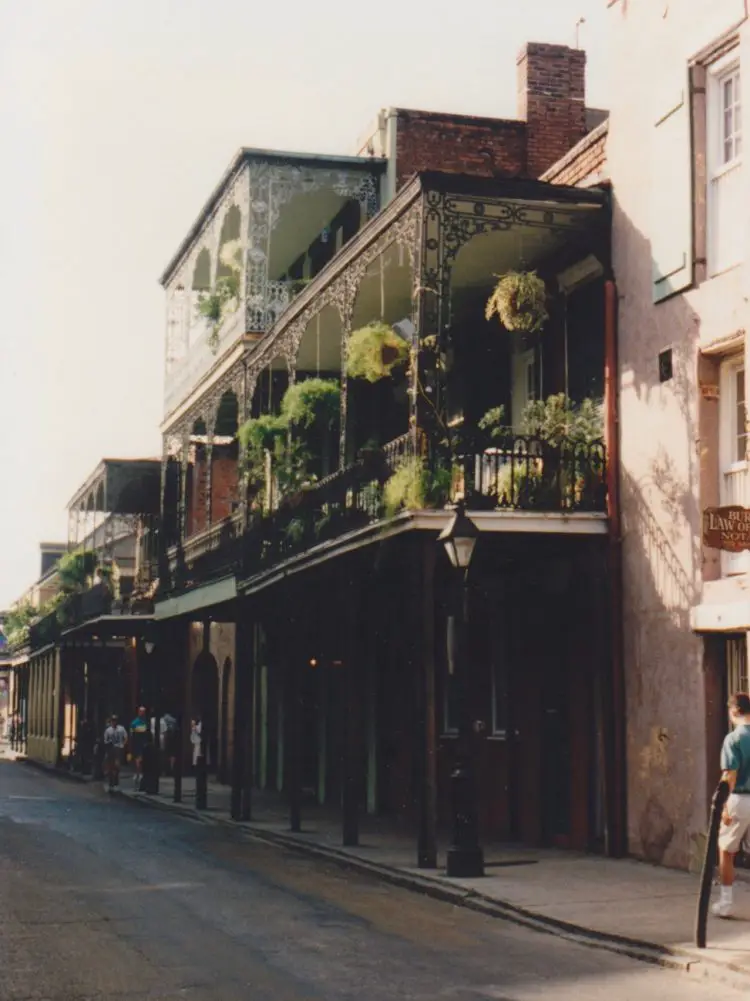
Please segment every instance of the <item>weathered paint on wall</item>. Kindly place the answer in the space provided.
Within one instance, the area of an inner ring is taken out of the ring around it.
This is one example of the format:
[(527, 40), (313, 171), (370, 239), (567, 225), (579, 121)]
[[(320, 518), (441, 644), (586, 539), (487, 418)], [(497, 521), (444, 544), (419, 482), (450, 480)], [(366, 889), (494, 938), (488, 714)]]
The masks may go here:
[[(612, 77), (628, 83), (613, 90), (608, 143), (609, 169), (614, 189), (613, 259), (619, 297), (620, 378), (621, 400), (625, 660), (627, 676), (627, 717), (629, 849), (633, 853), (659, 863), (687, 867), (705, 826), (707, 787), (713, 779), (707, 767), (704, 643), (690, 628), (690, 610), (703, 597), (703, 553), (700, 534), (701, 467), (705, 486), (712, 467), (710, 453), (717, 443), (700, 435), (713, 429), (711, 416), (699, 424), (698, 366), (700, 348), (747, 327), (746, 268), (739, 267), (658, 304), (652, 302), (653, 179), (671, 167), (652, 156), (653, 133), (661, 95), (687, 86), (688, 60), (737, 20), (735, 2), (717, 5), (703, 0), (667, 5), (644, 0), (630, 0), (611, 9)], [(668, 382), (659, 382), (658, 354), (671, 347), (675, 374)], [(748, 30), (743, 27), (742, 58), (748, 50)], [(637, 72), (632, 71), (634, 51), (639, 51)]]

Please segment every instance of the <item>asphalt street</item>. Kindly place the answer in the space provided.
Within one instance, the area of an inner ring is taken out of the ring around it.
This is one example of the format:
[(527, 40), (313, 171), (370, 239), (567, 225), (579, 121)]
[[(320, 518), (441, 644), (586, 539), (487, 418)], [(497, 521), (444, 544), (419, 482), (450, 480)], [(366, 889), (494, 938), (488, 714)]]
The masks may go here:
[(727, 986), (571, 943), (392, 887), (300, 855), (105, 795), (100, 787), (80, 786), (34, 770), (27, 765), (0, 761), (0, 1001), (157, 1001), (181, 998), (191, 1001), (300, 1001), (310, 999), (497, 1001), (651, 1001), (695, 1001), (740, 995)]

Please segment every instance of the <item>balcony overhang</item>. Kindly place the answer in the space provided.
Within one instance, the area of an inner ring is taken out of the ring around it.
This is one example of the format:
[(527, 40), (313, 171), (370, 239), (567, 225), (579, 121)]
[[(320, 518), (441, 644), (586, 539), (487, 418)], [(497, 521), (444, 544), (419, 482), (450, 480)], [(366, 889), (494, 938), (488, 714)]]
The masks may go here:
[(141, 614), (114, 614), (102, 615), (61, 631), (60, 638), (62, 642), (87, 639), (93, 640), (120, 638), (132, 638), (140, 636), (155, 617), (153, 613)]
[(236, 153), (222, 177), (207, 200), (190, 229), (166, 267), (159, 280), (162, 286), (166, 286), (175, 271), (200, 235), (207, 221), (221, 201), (224, 194), (245, 165), (252, 161), (267, 162), (271, 164), (301, 167), (355, 170), (360, 169), (370, 172), (384, 173), (388, 162), (384, 159), (373, 157), (343, 156), (282, 151), (248, 147), (243, 147)]
[(158, 514), (160, 507), (160, 488), (161, 466), (159, 459), (110, 459), (104, 458), (74, 494), (67, 506), (69, 511), (87, 511), (103, 514), (121, 514), (125, 515), (148, 514)]
[[(428, 532), (436, 538), (447, 526), (454, 515), (452, 510), (436, 511), (426, 510), (405, 513), (388, 521), (379, 521), (311, 548), (237, 584), (237, 592), (247, 595), (258, 592), (320, 564), (370, 545), (415, 531)], [(565, 536), (607, 536), (609, 531), (607, 515), (596, 512), (557, 513), (518, 511), (491, 512), (467, 510), (467, 513), (482, 534), (535, 534)]]

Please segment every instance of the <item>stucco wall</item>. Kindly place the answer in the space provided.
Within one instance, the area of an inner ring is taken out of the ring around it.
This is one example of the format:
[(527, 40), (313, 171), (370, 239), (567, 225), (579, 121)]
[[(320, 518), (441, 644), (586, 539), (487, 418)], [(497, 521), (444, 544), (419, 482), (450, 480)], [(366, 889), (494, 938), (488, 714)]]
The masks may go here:
[[(613, 89), (608, 142), (609, 170), (614, 189), (613, 260), (619, 296), (624, 585), (624, 617), (627, 700), (628, 814), (630, 852), (667, 865), (686, 866), (694, 855), (706, 821), (706, 718), (703, 640), (690, 631), (690, 608), (701, 599), (703, 584), (699, 483), (702, 450), (716, 446), (699, 438), (697, 381), (699, 345), (727, 336), (746, 324), (747, 304), (743, 301), (744, 269), (737, 269), (656, 305), (652, 304), (651, 199), (654, 173), (670, 168), (650, 155), (660, 94), (687, 84), (688, 59), (734, 24), (741, 6), (730, 0), (720, 6), (701, 0), (665, 5), (646, 0), (628, 0), (611, 8), (611, 64), (615, 79), (628, 84)], [(658, 364), (659, 351), (672, 347), (674, 378), (660, 384)], [(638, 71), (633, 73), (633, 52), (638, 51)]]

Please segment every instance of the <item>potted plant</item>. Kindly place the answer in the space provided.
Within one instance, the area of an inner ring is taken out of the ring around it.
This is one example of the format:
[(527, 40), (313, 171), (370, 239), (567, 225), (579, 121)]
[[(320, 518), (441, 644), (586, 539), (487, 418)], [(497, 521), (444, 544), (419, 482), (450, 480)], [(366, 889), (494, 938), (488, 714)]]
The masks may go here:
[(372, 383), (392, 375), (395, 369), (407, 362), (410, 352), (409, 344), (392, 329), (386, 322), (372, 322), (353, 332), (348, 339), (347, 374), (352, 378), (360, 378)]
[(528, 272), (520, 271), (498, 276), (499, 280), (486, 304), (485, 315), (489, 321), (495, 314), (505, 329), (533, 335), (541, 330), (549, 315), (546, 306), (546, 288), (544, 282), (535, 271)]

